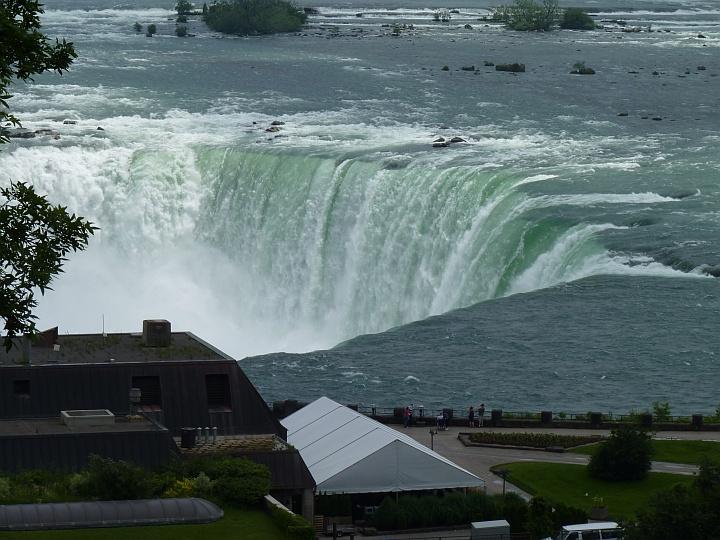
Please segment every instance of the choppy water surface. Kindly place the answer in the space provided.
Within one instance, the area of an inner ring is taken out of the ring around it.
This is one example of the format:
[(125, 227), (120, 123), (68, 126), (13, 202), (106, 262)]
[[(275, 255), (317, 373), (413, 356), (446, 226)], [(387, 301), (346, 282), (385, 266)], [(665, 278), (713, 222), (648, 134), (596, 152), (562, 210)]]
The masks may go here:
[[(714, 1), (585, 3), (608, 28), (591, 32), (515, 33), (484, 22), (489, 2), (322, 2), (302, 34), (244, 38), (222, 37), (191, 21), (192, 38), (176, 39), (169, 5), (148, 1), (124, 3), (87, 0), (47, 2), (45, 32), (75, 41), (80, 57), (67, 76), (40, 76), (33, 85), (18, 87), (11, 102), (28, 128), (56, 128), (61, 139), (41, 137), (9, 145), (0, 156), (0, 181), (25, 180), (102, 226), (88, 251), (74, 257), (40, 307), (41, 325), (61, 324), (61, 331), (98, 331), (104, 314), (108, 330), (136, 330), (142, 317), (166, 317), (237, 356), (327, 349), (355, 336), (372, 333), (328, 352), (249, 358), (242, 363), (267, 399), (329, 397), (367, 403), (400, 400), (461, 406), (478, 394), (503, 407), (627, 408), (666, 398), (686, 410), (712, 410), (718, 401), (717, 276), (720, 271), (720, 11)], [(526, 74), (498, 73), (484, 62), (525, 62)], [(150, 39), (132, 30), (133, 22), (158, 24), (159, 35)], [(434, 23), (431, 13), (436, 6), (456, 10), (450, 23)], [(466, 140), (439, 150), (430, 145), (438, 135)], [(578, 60), (598, 71), (593, 77), (568, 73)], [(274, 119), (284, 122), (280, 132), (264, 131)], [(624, 33), (617, 20), (645, 31)], [(397, 38), (390, 34), (394, 23), (406, 25)]]

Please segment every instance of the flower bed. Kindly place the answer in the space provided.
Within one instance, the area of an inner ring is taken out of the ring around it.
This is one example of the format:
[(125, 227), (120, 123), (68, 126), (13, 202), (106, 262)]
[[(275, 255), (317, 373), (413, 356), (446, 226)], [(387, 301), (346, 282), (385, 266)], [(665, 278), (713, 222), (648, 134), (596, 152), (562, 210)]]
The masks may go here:
[(534, 448), (542, 448), (554, 447), (569, 448), (586, 444), (595, 443), (602, 439), (600, 436), (588, 436), (560, 435), (552, 433), (509, 433), (487, 432), (477, 432), (468, 435), (470, 443), (515, 446), (520, 446)]

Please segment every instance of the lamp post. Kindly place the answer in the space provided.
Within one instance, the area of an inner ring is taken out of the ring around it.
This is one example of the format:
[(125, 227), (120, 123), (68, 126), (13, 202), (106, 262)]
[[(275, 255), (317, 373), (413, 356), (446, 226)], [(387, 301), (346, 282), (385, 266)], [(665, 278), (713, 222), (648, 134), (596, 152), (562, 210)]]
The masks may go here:
[(436, 430), (430, 429), (429, 431), (431, 438), (431, 450), (434, 450), (434, 437), (437, 433), (437, 431)]
[(503, 483), (502, 494), (505, 495), (506, 489), (506, 478), (510, 475), (510, 471), (506, 469), (498, 469), (494, 470), (494, 472), (503, 479)]

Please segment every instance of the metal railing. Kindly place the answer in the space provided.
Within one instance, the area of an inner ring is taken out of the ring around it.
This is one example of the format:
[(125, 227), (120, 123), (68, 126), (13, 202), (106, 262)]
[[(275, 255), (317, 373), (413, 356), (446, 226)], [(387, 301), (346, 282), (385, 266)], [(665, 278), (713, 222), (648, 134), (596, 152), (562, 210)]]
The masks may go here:
[[(535, 421), (539, 423), (543, 420), (543, 416), (549, 415), (550, 421), (555, 422), (631, 423), (696, 425), (701, 424), (720, 424), (720, 416), (717, 412), (703, 415), (664, 415), (658, 416), (648, 412), (619, 413), (595, 411), (590, 412), (512, 411), (501, 410), (497, 411), (486, 408), (484, 416), (486, 420), (492, 418), (493, 414), (499, 415), (503, 421)], [(458, 409), (450, 407), (438, 408), (427, 408), (421, 405), (413, 405), (413, 420), (433, 421), (444, 413), (451, 419), (466, 419), (468, 415), (467, 409)], [(362, 404), (346, 404), (361, 413), (372, 417), (383, 418), (396, 418), (402, 422), (404, 406), (392, 407), (360, 403)], [(271, 402), (267, 404), (272, 410), (279, 402)], [(306, 404), (301, 402), (291, 402), (299, 408)], [(475, 411), (475, 418), (479, 417)], [(295, 411), (287, 411), (288, 414)]]

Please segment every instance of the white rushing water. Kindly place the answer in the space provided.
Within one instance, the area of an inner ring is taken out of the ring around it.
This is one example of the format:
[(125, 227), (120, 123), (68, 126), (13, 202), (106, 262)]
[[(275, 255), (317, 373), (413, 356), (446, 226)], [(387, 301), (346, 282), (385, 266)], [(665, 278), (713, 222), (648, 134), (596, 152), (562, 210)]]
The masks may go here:
[(653, 193), (532, 195), (527, 189), (562, 180), (557, 172), (530, 175), (487, 164), (507, 159), (508, 152), (545, 153), (566, 143), (532, 136), (477, 141), (467, 154), (483, 150), (488, 157), (478, 163), (457, 154), (441, 159), (418, 150), (414, 141), (427, 140), (427, 134), (414, 129), (396, 130), (394, 140), (383, 130), (347, 124), (343, 137), (329, 145), (307, 125), (290, 137), (293, 141), (275, 145), (229, 132), (240, 123), (252, 132), (250, 118), (172, 114), (160, 120), (118, 117), (102, 121), (109, 135), (92, 129), (99, 122), (85, 119), (59, 142), (43, 142), (16, 149), (1, 158), (8, 178), (33, 182), (39, 190), (98, 223), (102, 228), (86, 252), (73, 257), (53, 291), (40, 303), (40, 321), (47, 326), (62, 321), (62, 331), (97, 331), (104, 316), (106, 330), (133, 330), (144, 317), (168, 317), (179, 328), (189, 328), (238, 356), (280, 350), (300, 351), (326, 347), (358, 334), (374, 332), (498, 296), (531, 290), (599, 273), (678, 274), (653, 261), (629, 264), (627, 256), (609, 253), (598, 240), (598, 235), (617, 226), (607, 224), (550, 223), (546, 211), (555, 207), (674, 204), (675, 199)]

